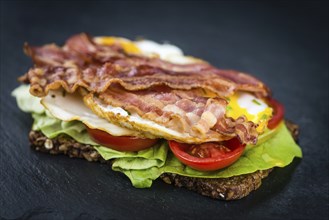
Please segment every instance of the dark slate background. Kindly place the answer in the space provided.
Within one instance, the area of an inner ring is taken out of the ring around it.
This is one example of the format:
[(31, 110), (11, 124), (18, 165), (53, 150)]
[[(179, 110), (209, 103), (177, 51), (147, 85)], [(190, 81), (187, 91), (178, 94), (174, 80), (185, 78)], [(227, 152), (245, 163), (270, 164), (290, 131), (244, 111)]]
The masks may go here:
[[(27, 2), (1, 1), (1, 83), (0, 218), (11, 219), (15, 218), (38, 219), (102, 219), (155, 218), (183, 219), (200, 218), (220, 219), (224, 218), (295, 218), (328, 219), (328, 4), (324, 1), (293, 1), (265, 2), (257, 1), (187, 2), (109, 2), (104, 1), (76, 2), (59, 1), (55, 2), (43, 1)], [(20, 112), (9, 93), (18, 85), (16, 78), (24, 73), (31, 65), (31, 61), (21, 52), (24, 41), (37, 45), (53, 42), (61, 44), (70, 36), (80, 32), (88, 32), (93, 35), (116, 35), (134, 39), (141, 36), (160, 42), (167, 41), (180, 46), (187, 54), (201, 57), (219, 67), (235, 69), (252, 73), (270, 86), (275, 95), (286, 107), (286, 117), (299, 124), (301, 128), (300, 144), (305, 157), (301, 160), (296, 160), (288, 167), (275, 170), (263, 183), (261, 188), (243, 200), (230, 202), (216, 201), (186, 190), (172, 187), (159, 180), (149, 189), (134, 189), (128, 179), (120, 173), (113, 172), (108, 166), (77, 159), (70, 159), (64, 156), (53, 156), (36, 152), (30, 149), (27, 136), (32, 122), (30, 115)]]

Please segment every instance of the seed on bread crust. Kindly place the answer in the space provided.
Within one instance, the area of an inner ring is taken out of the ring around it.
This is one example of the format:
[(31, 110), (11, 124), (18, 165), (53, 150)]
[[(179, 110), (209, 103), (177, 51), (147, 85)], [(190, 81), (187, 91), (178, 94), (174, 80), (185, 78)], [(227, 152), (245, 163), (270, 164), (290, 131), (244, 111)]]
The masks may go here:
[[(35, 131), (31, 130), (29, 134), (29, 138), (31, 145), (35, 150), (52, 154), (56, 155), (59, 154), (63, 154), (67, 155), (71, 157), (82, 158), (86, 159), (91, 162), (93, 161), (97, 161), (105, 163), (108, 163), (109, 161), (104, 160), (98, 152), (94, 149), (92, 145), (85, 144), (79, 143), (70, 137), (64, 134), (62, 134), (50, 140), (43, 133), (39, 131)], [(49, 140), (52, 144), (52, 148), (49, 147)]]

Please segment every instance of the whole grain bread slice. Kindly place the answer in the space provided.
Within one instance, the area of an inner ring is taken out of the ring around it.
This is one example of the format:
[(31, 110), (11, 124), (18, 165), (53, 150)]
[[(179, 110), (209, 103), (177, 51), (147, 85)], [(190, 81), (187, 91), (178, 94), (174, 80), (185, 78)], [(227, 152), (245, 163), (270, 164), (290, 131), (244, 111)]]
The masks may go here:
[[(162, 174), (160, 177), (165, 183), (172, 184), (178, 187), (183, 187), (196, 192), (202, 195), (217, 199), (228, 200), (240, 199), (246, 196), (251, 192), (259, 188), (262, 182), (262, 179), (266, 178), (273, 169), (266, 169), (268, 170), (257, 171), (253, 173), (227, 178), (197, 178), (182, 176), (177, 174), (167, 173)], [(83, 144), (76, 141), (68, 135), (62, 134), (52, 139), (47, 138), (42, 132), (30, 130), (29, 137), (31, 145), (35, 150), (56, 155), (59, 154), (64, 154), (74, 158), (83, 158), (91, 162), (96, 161), (104, 163), (111, 163), (111, 161), (104, 160), (98, 152), (94, 149), (92, 145)], [(297, 140), (299, 132), (297, 125), (286, 120), (286, 124), (294, 139)]]

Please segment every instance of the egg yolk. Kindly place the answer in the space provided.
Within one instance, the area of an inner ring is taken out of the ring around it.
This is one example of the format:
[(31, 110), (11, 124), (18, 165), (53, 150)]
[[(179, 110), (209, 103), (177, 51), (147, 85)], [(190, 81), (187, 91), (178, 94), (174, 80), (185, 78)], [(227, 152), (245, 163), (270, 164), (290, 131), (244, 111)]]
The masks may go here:
[(96, 43), (104, 45), (108, 45), (119, 44), (123, 48), (125, 52), (130, 53), (132, 53), (137, 54), (141, 52), (139, 48), (133, 43), (129, 40), (124, 38), (116, 37), (97, 37), (94, 39)]
[(227, 104), (226, 115), (227, 117), (231, 117), (234, 119), (236, 119), (242, 115), (246, 117), (248, 121), (251, 121), (257, 125), (256, 129), (258, 133), (263, 133), (267, 126), (268, 121), (272, 116), (273, 109), (268, 106), (263, 100), (257, 98), (249, 93), (245, 93), (239, 92), (227, 98), (229, 102), (228, 106)]

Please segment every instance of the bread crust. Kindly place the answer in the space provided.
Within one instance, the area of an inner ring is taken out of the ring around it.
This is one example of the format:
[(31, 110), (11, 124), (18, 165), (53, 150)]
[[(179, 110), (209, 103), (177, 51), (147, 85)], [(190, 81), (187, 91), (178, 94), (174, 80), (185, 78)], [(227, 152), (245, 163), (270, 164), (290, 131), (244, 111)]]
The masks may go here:
[[(176, 174), (166, 173), (161, 175), (160, 178), (166, 183), (179, 187), (183, 187), (200, 194), (206, 196), (216, 199), (227, 200), (231, 200), (240, 199), (246, 196), (252, 191), (257, 189), (261, 186), (262, 180), (268, 176), (272, 169), (266, 169), (268, 170), (257, 171), (253, 173), (230, 177), (231, 178), (196, 178), (183, 176)], [(42, 132), (30, 130), (29, 137), (31, 145), (35, 150), (56, 155), (59, 154), (64, 154), (74, 158), (83, 158), (91, 162), (111, 163), (111, 161), (104, 160), (98, 152), (91, 145), (79, 143), (72, 138), (64, 134), (62, 134), (52, 139), (47, 138)], [(287, 127), (296, 141), (299, 134), (298, 126), (290, 121), (286, 121)]]

